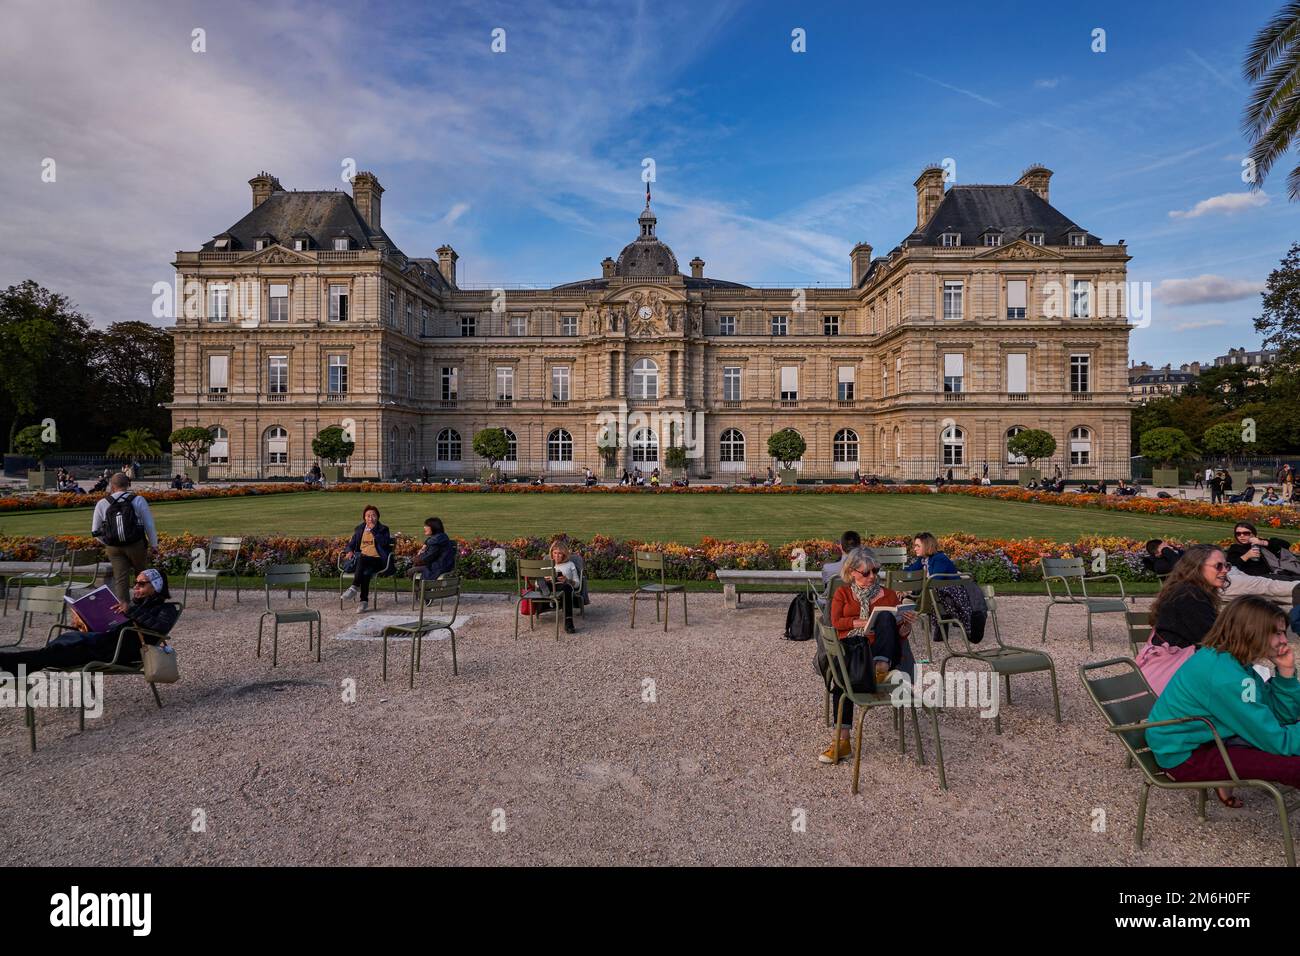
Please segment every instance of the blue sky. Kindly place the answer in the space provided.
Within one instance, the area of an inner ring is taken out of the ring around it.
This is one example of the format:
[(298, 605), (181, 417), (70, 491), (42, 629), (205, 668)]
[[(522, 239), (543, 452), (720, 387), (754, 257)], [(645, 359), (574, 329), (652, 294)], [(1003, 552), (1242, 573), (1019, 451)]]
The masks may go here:
[[(172, 252), (196, 247), (248, 211), (248, 178), (266, 168), (291, 189), (338, 188), (344, 158), (376, 173), (385, 187), (384, 226), (407, 254), (428, 256), (443, 242), (457, 247), (462, 283), (560, 283), (599, 274), (599, 261), (635, 237), (643, 158), (655, 159), (658, 230), (684, 264), (698, 254), (711, 277), (792, 285), (848, 282), (850, 246), (863, 239), (884, 253), (911, 231), (915, 215), (913, 180), (926, 163), (953, 158), (959, 183), (1011, 183), (1030, 162), (1051, 167), (1053, 204), (1106, 241), (1128, 240), (1131, 280), (1151, 282), (1157, 306), (1152, 326), (1133, 332), (1130, 355), (1156, 363), (1206, 360), (1234, 345), (1255, 345), (1259, 289), (1297, 234), (1283, 184), (1294, 154), (1252, 199), (1241, 179), (1242, 53), (1251, 36), (1275, 11), (1276, 3), (1172, 3), (844, 5), (633, 3), (544, 4), (58, 3), (16, 0), (0, 43), (0, 79), (11, 94), (0, 105), (0, 284), (31, 277), (69, 295), (98, 322), (149, 317), (153, 282), (169, 280)], [(41, 183), (40, 164), (46, 156), (57, 160), (57, 182)], [(806, 31), (806, 53), (790, 49), (795, 28)], [(496, 28), (505, 30), (506, 52), (490, 51)], [(206, 52), (191, 50), (195, 28), (205, 30)], [(1092, 52), (1095, 28), (1105, 29), (1105, 53)]]

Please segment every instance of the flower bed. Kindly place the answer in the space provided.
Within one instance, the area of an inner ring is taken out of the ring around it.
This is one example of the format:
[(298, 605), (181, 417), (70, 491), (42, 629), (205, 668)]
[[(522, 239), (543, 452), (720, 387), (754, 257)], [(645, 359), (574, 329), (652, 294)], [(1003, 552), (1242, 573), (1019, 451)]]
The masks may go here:
[[(730, 541), (705, 538), (697, 545), (632, 541), (597, 535), (586, 541), (569, 539), (574, 549), (584, 557), (588, 575), (597, 580), (632, 580), (635, 549), (661, 551), (666, 555), (669, 577), (681, 580), (704, 581), (715, 579), (717, 569), (787, 570), (797, 551), (802, 550), (809, 570), (840, 557), (836, 542), (812, 538), (776, 546), (760, 541)], [(1128, 581), (1155, 581), (1156, 577), (1142, 566), (1143, 542), (1128, 538), (1088, 536), (1068, 545), (1039, 539), (982, 539), (964, 533), (939, 537), (941, 547), (961, 569), (983, 583), (1041, 580), (1040, 557), (1082, 557), (1092, 565), (1098, 548), (1105, 554), (1105, 571)], [(336, 562), (346, 537), (308, 537), (258, 536), (246, 537), (240, 573), (259, 577), (273, 563), (309, 563), (316, 576), (337, 575)], [(457, 539), (459, 572), (467, 579), (512, 579), (515, 557), (538, 559), (546, 556), (548, 540), (537, 536), (500, 541), (487, 538)], [(155, 564), (178, 579), (189, 566), (194, 551), (207, 545), (205, 537), (161, 534)], [(54, 538), (0, 536), (0, 560), (39, 560), (43, 546)], [(398, 543), (397, 571), (405, 575), (422, 541), (404, 536)], [(865, 538), (867, 546), (908, 545), (908, 538), (897, 536)], [(73, 548), (94, 548), (94, 540), (80, 536), (62, 536), (57, 539)], [(507, 571), (494, 573), (492, 567), (495, 548), (505, 550)]]
[(1191, 518), (1229, 523), (1243, 521), (1273, 528), (1300, 528), (1300, 511), (1286, 506), (1266, 506), (1243, 504), (1215, 504), (1179, 499), (1163, 499), (1147, 497), (1120, 497), (1109, 495), (1031, 491), (1019, 487), (945, 486), (940, 493), (1001, 500), (1048, 504), (1059, 506)]
[[(185, 490), (144, 490), (136, 493), (150, 502), (162, 502), (294, 493), (305, 492), (303, 487), (290, 484), (258, 484), (226, 487)], [(0, 498), (0, 513), (88, 507), (94, 507), (105, 495), (98, 493), (57, 493), (6, 497)]]

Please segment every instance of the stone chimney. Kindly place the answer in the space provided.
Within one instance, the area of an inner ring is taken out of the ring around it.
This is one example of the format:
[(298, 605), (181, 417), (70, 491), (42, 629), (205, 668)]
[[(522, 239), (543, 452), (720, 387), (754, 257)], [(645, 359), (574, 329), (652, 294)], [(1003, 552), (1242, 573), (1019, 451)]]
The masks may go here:
[(616, 264), (614, 259), (610, 257), (606, 257), (601, 263), (602, 269), (602, 277), (607, 279), (614, 277)]
[(261, 203), (271, 196), (273, 192), (284, 191), (278, 179), (267, 172), (263, 171), (248, 181), (252, 191), (253, 208), (257, 208)]
[(1196, 376), (1200, 376), (1201, 364), (1199, 361), (1195, 361), (1190, 364), (1189, 371)]
[(363, 171), (355, 174), (352, 180), (354, 202), (362, 216), (371, 229), (377, 231), (381, 229), (381, 197), (384, 190), (373, 173)]
[(693, 278), (703, 278), (705, 262), (697, 256), (690, 261), (691, 274)]
[(1050, 202), (1049, 192), (1050, 180), (1053, 174), (1051, 170), (1040, 164), (1033, 164), (1025, 170), (1015, 185), (1027, 187), (1037, 194), (1046, 202)]
[(851, 264), (852, 286), (857, 287), (868, 271), (872, 258), (872, 246), (865, 242), (860, 242), (853, 247), (850, 254)]
[(459, 257), (451, 245), (443, 245), (436, 250), (438, 257), (439, 269), (443, 277), (450, 286), (456, 287), (456, 263)]
[(944, 198), (944, 169), (937, 165), (931, 165), (925, 168), (914, 184), (917, 196), (917, 230), (921, 230), (929, 221)]

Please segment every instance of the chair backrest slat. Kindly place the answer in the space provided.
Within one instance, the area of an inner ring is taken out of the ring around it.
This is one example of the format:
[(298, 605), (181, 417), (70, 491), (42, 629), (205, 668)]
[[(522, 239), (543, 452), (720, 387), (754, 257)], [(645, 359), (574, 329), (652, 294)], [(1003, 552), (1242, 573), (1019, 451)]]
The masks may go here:
[(923, 569), (918, 569), (914, 571), (905, 571), (900, 568), (889, 568), (886, 572), (886, 586), (893, 590), (900, 591), (913, 591), (923, 587), (925, 580), (925, 573)]
[(19, 611), (23, 613), (61, 615), (66, 605), (63, 598), (67, 590), (62, 586), (32, 586), (21, 588), (19, 596)]
[(419, 587), (420, 596), (425, 600), (435, 599), (440, 600), (458, 595), (460, 590), (460, 578), (456, 575), (449, 575), (438, 579), (421, 579)]
[(1082, 578), (1085, 574), (1084, 561), (1080, 558), (1042, 558), (1041, 561), (1044, 577)]
[(639, 551), (639, 550), (635, 552), (635, 560), (637, 568), (641, 570), (657, 572), (661, 573), (665, 571), (665, 567), (664, 556), (662, 552)]
[(903, 565), (907, 563), (908, 552), (905, 546), (883, 546), (872, 549), (880, 566), (890, 566)]
[(272, 565), (265, 572), (265, 582), (267, 587), (287, 586), (310, 583), (311, 565), (306, 563), (295, 564)]

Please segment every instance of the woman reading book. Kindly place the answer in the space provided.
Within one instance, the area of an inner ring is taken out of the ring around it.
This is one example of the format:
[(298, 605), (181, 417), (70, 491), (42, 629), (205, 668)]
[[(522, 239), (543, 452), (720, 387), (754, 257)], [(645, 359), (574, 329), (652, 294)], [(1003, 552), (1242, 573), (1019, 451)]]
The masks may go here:
[[(132, 625), (157, 634), (167, 634), (175, 624), (180, 612), (178, 606), (167, 603), (170, 593), (165, 575), (157, 569), (148, 568), (136, 575), (128, 604), (118, 603), (114, 609), (126, 619), (102, 631), (93, 631), (72, 611), (72, 623), (76, 630), (67, 630), (40, 649), (0, 652), (0, 671), (17, 674), (18, 665), (24, 665), (29, 672), (47, 667), (62, 668), (78, 667), (91, 662), (111, 662), (116, 652), (122, 628)], [(132, 633), (123, 642), (118, 664), (138, 664), (141, 659), (139, 640)], [(159, 639), (152, 634), (145, 634), (145, 640), (153, 645)]]

